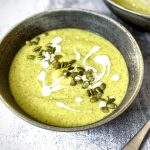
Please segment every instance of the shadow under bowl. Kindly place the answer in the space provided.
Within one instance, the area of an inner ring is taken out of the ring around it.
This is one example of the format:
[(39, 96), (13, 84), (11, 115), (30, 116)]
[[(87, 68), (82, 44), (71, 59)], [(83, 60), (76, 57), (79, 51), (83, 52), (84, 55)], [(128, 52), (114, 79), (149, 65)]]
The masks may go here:
[[(33, 16), (29, 18), (22, 22), (14, 28), (5, 36), (0, 45), (0, 98), (2, 101), (8, 108), (10, 110), (19, 117), (33, 125), (46, 129), (58, 131), (76, 131), (83, 130), (99, 126), (108, 122), (115, 118), (125, 111), (133, 101), (138, 93), (141, 86), (142, 81), (143, 77), (143, 59), (139, 48), (136, 42), (130, 33), (121, 25), (112, 19), (103, 15), (90, 11), (86, 10), (74, 9), (63, 9), (57, 10), (44, 12)], [(129, 84), (127, 92), (121, 104), (114, 112), (104, 119), (92, 124), (78, 127), (70, 127), (68, 128), (52, 126), (45, 124), (34, 119), (30, 116), (25, 113), (16, 103), (10, 91), (9, 86), (8, 78), (9, 70), (11, 63), (18, 50), (24, 45), (26, 40), (29, 40), (34, 37), (44, 32), (50, 30), (57, 29), (60, 28), (77, 28), (91, 31), (98, 34), (102, 36), (114, 44), (120, 51), (126, 61), (129, 73)]]
[(110, 9), (113, 12), (118, 16), (124, 20), (137, 26), (138, 27), (140, 27), (146, 30), (150, 30), (150, 15), (148, 15), (136, 12), (125, 8), (119, 5), (111, 0), (103, 0), (105, 3)]

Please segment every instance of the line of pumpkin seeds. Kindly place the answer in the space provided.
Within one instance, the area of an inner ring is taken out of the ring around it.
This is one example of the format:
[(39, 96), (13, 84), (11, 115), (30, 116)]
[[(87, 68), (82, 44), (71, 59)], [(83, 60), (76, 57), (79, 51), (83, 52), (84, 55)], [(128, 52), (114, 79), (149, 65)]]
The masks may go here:
[[(83, 67), (76, 67), (77, 71), (73, 72), (71, 71), (75, 69), (72, 65), (76, 62), (76, 60), (72, 60), (68, 62), (63, 62), (65, 61), (59, 62), (59, 60), (64, 56), (60, 55), (55, 55), (54, 57), (53, 66), (55, 69), (66, 68), (67, 68), (67, 70), (63, 70), (62, 76), (67, 77), (71, 76), (71, 80), (70, 84), (71, 86), (75, 86), (78, 83), (83, 83), (81, 87), (88, 90), (87, 91), (88, 96), (91, 97), (90, 100), (91, 104), (92, 103), (96, 102), (100, 100), (106, 101), (107, 106), (104, 108), (102, 108), (102, 111), (106, 113), (107, 112), (109, 112), (109, 107), (110, 109), (114, 109), (118, 106), (114, 103), (115, 99), (116, 98), (112, 98), (108, 97), (107, 100), (101, 98), (103, 93), (104, 93), (105, 87), (106, 89), (106, 85), (107, 84), (103, 83), (99, 86), (93, 89), (87, 89), (88, 88), (89, 86), (95, 79), (93, 75), (93, 71), (90, 69), (86, 71), (85, 70)], [(38, 58), (43, 59), (44, 59), (43, 53), (45, 50), (41, 50), (42, 47), (40, 46), (38, 46), (33, 49), (34, 52), (39, 52)], [(26, 41), (26, 45), (36, 45), (39, 43), (40, 39), (39, 36), (32, 41)], [(50, 42), (46, 47), (48, 48), (46, 51), (50, 53), (50, 54), (54, 54), (56, 50), (55, 47), (52, 47)], [(79, 77), (84, 75), (85, 74), (87, 79), (88, 80), (83, 82), (82, 78)], [(33, 55), (28, 55), (27, 58), (29, 59), (33, 59), (37, 56)], [(47, 36), (47, 33), (46, 34)]]

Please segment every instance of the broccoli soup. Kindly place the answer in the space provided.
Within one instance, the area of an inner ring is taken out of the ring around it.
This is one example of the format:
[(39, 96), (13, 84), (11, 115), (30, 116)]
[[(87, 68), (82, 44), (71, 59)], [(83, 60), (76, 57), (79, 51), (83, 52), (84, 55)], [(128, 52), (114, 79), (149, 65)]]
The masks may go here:
[(150, 0), (111, 0), (118, 4), (130, 10), (144, 14), (149, 15), (150, 15)]
[(75, 127), (90, 124), (99, 121), (114, 111), (122, 101), (125, 95), (128, 85), (128, 70), (124, 59), (120, 53), (114, 45), (99, 35), (84, 30), (76, 29), (58, 29), (56, 30), (49, 31), (38, 36), (29, 41), (20, 49), (14, 58), (11, 65), (9, 75), (9, 83), (12, 94), (18, 105), (28, 114), (39, 121), (51, 125), (65, 127)]

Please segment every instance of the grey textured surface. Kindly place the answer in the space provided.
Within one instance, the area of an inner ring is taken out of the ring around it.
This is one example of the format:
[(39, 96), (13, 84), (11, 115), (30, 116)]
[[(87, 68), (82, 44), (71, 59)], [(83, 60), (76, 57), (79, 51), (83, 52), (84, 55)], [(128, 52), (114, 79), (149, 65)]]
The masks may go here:
[[(118, 19), (109, 11), (101, 0), (52, 0), (54, 1), (42, 0), (37, 1), (35, 0), (26, 1), (20, 0), (0, 0), (0, 38), (14, 25), (18, 22), (31, 15), (41, 11), (46, 10), (53, 8), (57, 8), (68, 7), (89, 9), (94, 10), (112, 17), (125, 25), (133, 35), (136, 39), (141, 47), (144, 58), (145, 64), (145, 75), (143, 85), (141, 90), (138, 96), (135, 101), (129, 109), (119, 117), (113, 121), (103, 126), (86, 131), (70, 133), (62, 133), (49, 131), (38, 128), (31, 125), (25, 122), (18, 118), (14, 115), (0, 102), (0, 150), (27, 150), (25, 149), (33, 150), (108, 150), (120, 150), (124, 145), (144, 124), (148, 120), (150, 116), (150, 109), (149, 111), (150, 103), (149, 101), (150, 97), (150, 78), (149, 76), (150, 72), (149, 68), (150, 64), (150, 33), (135, 28), (128, 25), (119, 19)], [(150, 149), (150, 135), (147, 135), (147, 137), (141, 148), (141, 149), (146, 150)]]

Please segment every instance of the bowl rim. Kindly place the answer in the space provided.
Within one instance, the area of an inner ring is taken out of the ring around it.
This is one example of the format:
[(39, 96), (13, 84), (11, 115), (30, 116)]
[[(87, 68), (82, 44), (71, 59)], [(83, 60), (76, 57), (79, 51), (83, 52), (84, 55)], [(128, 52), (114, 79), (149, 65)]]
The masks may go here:
[(144, 71), (144, 66), (143, 57), (140, 49), (136, 41), (129, 31), (122, 25), (113, 19), (107, 16), (95, 11), (84, 9), (65, 8), (61, 8), (59, 9), (55, 9), (38, 13), (30, 16), (18, 23), (11, 27), (3, 37), (0, 43), (1, 44), (2, 42), (7, 36), (10, 32), (20, 25), (21, 25), (28, 20), (33, 19), (31, 18), (42, 16), (45, 14), (53, 13), (58, 12), (71, 12), (69, 11), (78, 12), (82, 12), (100, 17), (105, 19), (113, 24), (115, 24), (117, 28), (118, 28), (123, 31), (133, 44), (134, 47), (133, 48), (138, 52), (140, 61), (139, 62), (140, 70), (141, 68), (139, 79), (137, 83), (137, 86), (134, 91), (130, 99), (127, 104), (123, 106), (122, 109), (115, 114), (110, 117), (107, 117), (101, 120), (91, 124), (83, 125), (85, 126), (69, 127), (63, 127), (48, 125), (36, 120), (32, 119), (31, 118), (24, 115), (16, 110), (7, 103), (2, 96), (0, 92), (0, 99), (7, 108), (14, 114), (18, 117), (32, 125), (34, 125), (34, 126), (53, 131), (64, 132), (72, 132), (81, 131), (97, 127), (109, 122), (110, 121), (114, 119), (123, 113), (131, 104), (135, 99), (141, 87), (143, 79)]
[(144, 14), (131, 10), (124, 7), (116, 3), (111, 0), (104, 0), (104, 2), (108, 2), (109, 3), (117, 8), (118, 8), (124, 11), (132, 14), (135, 15), (142, 17), (144, 17), (148, 19), (150, 19), (150, 15), (146, 14)]

